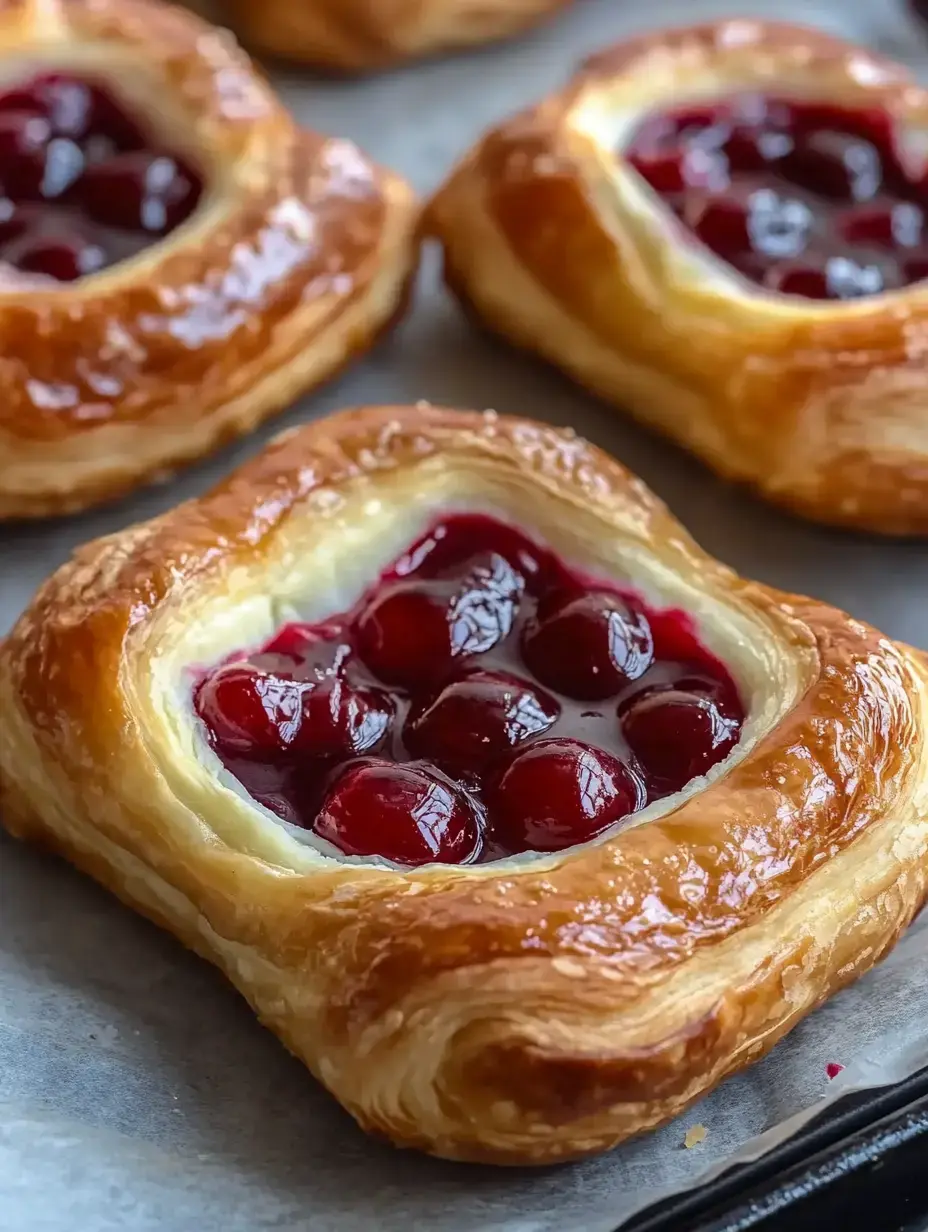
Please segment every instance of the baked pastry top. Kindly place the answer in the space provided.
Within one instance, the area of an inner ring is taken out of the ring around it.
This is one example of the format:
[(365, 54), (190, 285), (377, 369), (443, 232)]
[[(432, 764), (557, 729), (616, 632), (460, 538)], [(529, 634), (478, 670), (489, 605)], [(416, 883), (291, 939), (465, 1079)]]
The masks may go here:
[(481, 44), (514, 35), (571, 4), (574, 0), (224, 0), (223, 11), (228, 10), (231, 22), (250, 48), (283, 58), (341, 70), (370, 70), (408, 59)]
[(928, 532), (928, 473), (924, 410), (926, 322), (928, 318), (928, 94), (901, 65), (815, 30), (757, 20), (729, 20), (709, 25), (662, 31), (620, 44), (590, 60), (564, 89), (487, 134), (459, 166), (431, 204), (428, 227), (444, 244), (447, 280), (474, 314), (509, 339), (553, 361), (584, 385), (692, 450), (721, 475), (746, 483), (771, 500), (816, 520), (897, 534)]
[(0, 47), (5, 65), (0, 97), (0, 173), (6, 194), (0, 207), (0, 517), (30, 517), (74, 511), (159, 478), (258, 424), (362, 351), (400, 312), (416, 255), (417, 210), (412, 192), (400, 178), (371, 164), (352, 144), (300, 130), (230, 36), (184, 11), (145, 0), (25, 0), (0, 7)]
[(276, 1033), (368, 1130), (448, 1158), (543, 1164), (601, 1150), (673, 1116), (726, 1075), (761, 1055), (822, 999), (880, 959), (923, 902), (928, 871), (925, 659), (829, 606), (744, 581), (701, 551), (640, 481), (576, 436), (523, 420), (419, 406), (358, 409), (287, 434), (203, 498), (83, 548), (45, 584), (0, 649), (0, 819), (13, 834), (51, 846), (221, 968)]

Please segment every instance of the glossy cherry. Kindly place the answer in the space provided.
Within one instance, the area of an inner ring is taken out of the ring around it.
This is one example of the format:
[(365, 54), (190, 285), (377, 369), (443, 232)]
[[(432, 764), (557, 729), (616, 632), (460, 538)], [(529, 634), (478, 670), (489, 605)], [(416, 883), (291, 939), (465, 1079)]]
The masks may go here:
[(628, 161), (704, 244), (743, 275), (770, 291), (819, 299), (853, 299), (895, 289), (920, 279), (928, 248), (925, 222), (928, 200), (925, 182), (900, 158), (893, 121), (880, 109), (843, 107), (811, 101), (735, 95), (704, 106), (688, 107), (649, 117), (640, 124), (623, 153)]
[(105, 253), (101, 247), (80, 236), (56, 238), (38, 235), (33, 237), (25, 237), (17, 249), (17, 266), (21, 270), (38, 274), (60, 281), (72, 281), (82, 276), (98, 272), (106, 265)]
[(556, 575), (558, 564), (551, 554), (540, 550), (516, 528), (498, 520), (480, 515), (461, 515), (451, 526), (456, 527), (466, 523), (466, 533), (462, 534), (442, 520), (397, 560), (391, 571), (396, 578), (414, 575), (422, 579), (447, 580), (461, 575), (475, 558), (493, 556), (502, 557), (522, 581), (527, 593), (538, 594), (550, 587)]
[(308, 685), (304, 690), (301, 723), (293, 741), (293, 747), (315, 756), (346, 756), (357, 755), (374, 750), (384, 741), (396, 710), (388, 694), (381, 689), (356, 687), (340, 675), (333, 675), (318, 683)]
[(233, 663), (217, 670), (206, 677), (199, 687), (196, 698), (197, 709), (209, 728), (215, 742), (223, 752), (258, 757), (281, 753), (291, 746), (302, 722), (303, 684), (283, 675), (270, 675), (247, 663)]
[(375, 758), (349, 764), (335, 777), (312, 829), (347, 855), (378, 855), (410, 867), (434, 862), (463, 863), (477, 856), (481, 843), (481, 826), (476, 808), (462, 789), (435, 769), (414, 763), (399, 765)]
[(315, 757), (350, 757), (373, 750), (382, 742), (393, 718), (394, 706), (388, 695), (379, 689), (352, 685), (341, 673), (318, 674), (318, 678), (298, 679), (283, 671), (269, 672), (253, 664), (233, 664), (211, 674), (200, 687), (197, 706), (208, 724), (217, 745), (231, 753), (250, 756), (283, 752), (288, 750), (301, 751)]
[(595, 591), (577, 594), (568, 591), (541, 602), (537, 616), (525, 627), (521, 647), (524, 663), (542, 683), (566, 696), (583, 700), (595, 700), (614, 696), (628, 683), (639, 678), (651, 665), (653, 654), (651, 631), (643, 614), (634, 610), (619, 595)]
[(160, 235), (171, 231), (190, 214), (199, 192), (199, 184), (194, 174), (175, 158), (154, 152), (141, 150), (120, 154), (89, 167), (84, 175), (79, 191), (80, 200), (88, 216), (96, 222), (114, 227)]
[(28, 199), (39, 196), (45, 173), (46, 156), (52, 137), (52, 127), (44, 117), (21, 111), (0, 111), (0, 173), (5, 191), (15, 199)]
[(62, 73), (43, 73), (0, 94), (0, 111), (21, 110), (46, 117), (56, 135), (69, 137), (81, 142), (94, 139), (105, 139), (110, 149), (133, 149), (145, 143), (138, 125), (103, 87)]
[(413, 711), (404, 729), (403, 740), (414, 756), (430, 759), (448, 772), (466, 776), (481, 773), (501, 757), (525, 741), (544, 732), (556, 722), (560, 714), (559, 703), (547, 692), (510, 673), (475, 670), (451, 680), (423, 705)]
[(197, 206), (203, 188), (200, 176), (169, 151), (150, 147), (136, 121), (126, 113), (121, 103), (102, 86), (62, 73), (46, 73), (0, 92), (0, 202), (19, 212), (18, 225), (12, 227), (0, 216), (0, 260), (25, 272), (68, 282), (97, 271), (135, 253), (182, 223)]
[(359, 653), (369, 668), (382, 680), (395, 686), (414, 687), (436, 680), (457, 660), (489, 652), (507, 636), (513, 625), (525, 582), (505, 558), (495, 553), (483, 553), (468, 560), (452, 577), (429, 581), (402, 579), (386, 586), (363, 608), (353, 629)]
[(694, 778), (704, 774), (732, 751), (740, 735), (740, 721), (723, 713), (718, 701), (705, 693), (675, 689), (644, 690), (621, 714), (622, 731), (643, 772), (651, 795), (658, 796), (678, 791)]
[(644, 800), (643, 787), (631, 769), (609, 753), (572, 739), (544, 739), (515, 754), (509, 765), (486, 794), (493, 837), (512, 853), (528, 850), (555, 851), (590, 840), (638, 808)]

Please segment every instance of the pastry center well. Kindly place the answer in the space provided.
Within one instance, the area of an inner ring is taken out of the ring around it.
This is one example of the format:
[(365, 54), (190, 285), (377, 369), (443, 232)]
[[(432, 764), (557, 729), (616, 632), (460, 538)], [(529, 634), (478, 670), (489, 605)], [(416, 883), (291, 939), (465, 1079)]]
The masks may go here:
[(818, 299), (850, 299), (899, 288), (928, 277), (928, 183), (923, 170), (908, 171), (900, 155), (894, 120), (881, 108), (855, 109), (821, 103), (741, 94), (715, 102), (665, 111), (644, 117), (624, 149), (624, 156), (698, 239), (747, 278), (772, 291)]
[(132, 256), (178, 227), (195, 209), (203, 189), (201, 177), (175, 153), (152, 140), (143, 127), (102, 84), (61, 73), (46, 73), (7, 88), (0, 96), (0, 260), (21, 271), (68, 283)]
[(593, 581), (512, 527), (481, 514), (446, 516), (387, 569), (351, 610), (316, 624), (289, 624), (259, 650), (240, 654), (202, 676), (195, 686), (195, 707), (221, 760), (253, 797), (288, 822), (312, 830), (347, 855), (383, 856), (403, 865), (490, 860), (525, 851), (556, 851), (582, 843), (708, 771), (734, 748), (745, 717), (738, 691), (726, 668), (700, 642), (691, 619), (679, 610), (653, 610), (631, 591)]

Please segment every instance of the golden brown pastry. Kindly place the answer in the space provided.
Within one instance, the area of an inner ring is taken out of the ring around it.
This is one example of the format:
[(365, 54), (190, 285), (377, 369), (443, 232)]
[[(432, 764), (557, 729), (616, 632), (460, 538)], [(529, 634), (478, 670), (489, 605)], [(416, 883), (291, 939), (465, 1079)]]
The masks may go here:
[(223, 970), (261, 1017), (368, 1130), (443, 1157), (534, 1165), (599, 1151), (673, 1116), (731, 1072), (762, 1055), (815, 1005), (883, 957), (924, 900), (928, 871), (928, 681), (922, 656), (824, 604), (744, 581), (703, 553), (641, 482), (575, 435), (522, 420), (418, 406), (357, 409), (289, 433), (203, 498), (83, 548), (45, 584), (0, 649), (0, 817), (11, 833), (55, 849)]
[(228, 0), (232, 23), (251, 48), (290, 60), (344, 70), (371, 70), (410, 58), (458, 49), (506, 37), (526, 29), (569, 4), (573, 0)]
[(589, 388), (695, 452), (719, 473), (750, 485), (769, 499), (816, 520), (898, 534), (928, 533), (928, 455), (925, 346), (928, 331), (926, 146), (919, 128), (928, 118), (928, 95), (899, 65), (813, 30), (753, 20), (736, 20), (634, 38), (589, 60), (565, 89), (489, 133), (463, 161), (434, 201), (429, 224), (444, 244), (448, 282), (478, 317), (507, 338), (549, 359)]
[(34, 517), (77, 510), (157, 479), (251, 429), (366, 349), (400, 312), (416, 257), (416, 205), (404, 181), (374, 166), (352, 144), (301, 131), (229, 36), (181, 10), (145, 0), (8, 0), (0, 5), (0, 49), (5, 65), (0, 101), (0, 175), (6, 194), (0, 207), (0, 517)]

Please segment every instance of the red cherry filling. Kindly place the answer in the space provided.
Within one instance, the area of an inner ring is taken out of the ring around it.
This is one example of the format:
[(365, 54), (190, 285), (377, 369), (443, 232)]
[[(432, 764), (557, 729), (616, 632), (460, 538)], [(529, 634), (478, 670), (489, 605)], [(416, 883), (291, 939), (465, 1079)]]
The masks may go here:
[(103, 87), (62, 74), (44, 74), (0, 94), (0, 260), (25, 272), (36, 273), (60, 281), (72, 281), (135, 254), (182, 223), (196, 207), (203, 191), (200, 177), (173, 154), (149, 144), (137, 123)]
[(644, 796), (642, 785), (633, 771), (610, 753), (571, 739), (545, 739), (516, 754), (488, 795), (488, 806), (494, 822), (496, 840), (508, 851), (556, 851), (591, 839), (641, 806)]
[(294, 741), (295, 746), (315, 756), (340, 756), (363, 753), (374, 749), (383, 741), (394, 714), (394, 706), (388, 695), (379, 689), (355, 687), (339, 676), (334, 676), (308, 689), (304, 696), (301, 725)]
[(473, 671), (449, 682), (419, 710), (413, 712), (404, 727), (403, 738), (406, 745), (416, 756), (429, 759), (448, 771), (459, 775), (480, 774), (495, 761), (518, 745), (550, 728), (560, 716), (560, 707), (553, 697), (516, 676), (503, 672)]
[(703, 775), (731, 751), (739, 737), (741, 724), (737, 719), (724, 716), (717, 700), (704, 693), (674, 688), (658, 688), (645, 691), (631, 701), (621, 716), (622, 731), (643, 772), (652, 798), (681, 790), (693, 778)]
[(431, 581), (399, 580), (388, 586), (362, 610), (355, 627), (358, 650), (368, 667), (381, 679), (391, 684), (410, 687), (437, 679), (457, 659), (489, 652), (510, 633), (525, 582), (504, 557), (488, 552), (465, 562), (462, 570), (449, 570), (450, 575)]
[(98, 223), (162, 236), (177, 226), (191, 213), (199, 192), (198, 182), (192, 174), (173, 157), (143, 150), (120, 154), (86, 169), (79, 191), (82, 205), (88, 216)]
[(625, 157), (700, 241), (744, 275), (769, 290), (811, 298), (851, 299), (901, 287), (922, 278), (928, 251), (925, 223), (928, 193), (923, 173), (908, 169), (900, 154), (893, 121), (883, 111), (743, 94), (700, 107), (687, 107), (644, 119), (623, 152)]
[(51, 125), (45, 117), (16, 110), (0, 112), (0, 164), (4, 186), (14, 198), (31, 198), (39, 192), (44, 177), (46, 156), (52, 135)]
[(522, 653), (525, 663), (539, 680), (567, 696), (583, 700), (596, 700), (614, 696), (628, 683), (639, 678), (651, 664), (653, 653), (651, 631), (643, 615), (633, 610), (617, 595), (597, 592), (574, 594), (567, 592), (539, 605), (537, 616), (525, 626), (522, 638)]
[(252, 665), (234, 663), (206, 677), (198, 692), (197, 705), (218, 743), (229, 752), (251, 757), (297, 750), (321, 758), (353, 756), (372, 750), (383, 741), (395, 712), (391, 699), (382, 690), (352, 686), (341, 674), (330, 674), (315, 680), (298, 680), (279, 672), (271, 674)]
[(490, 859), (525, 850), (552, 851), (590, 840), (646, 804), (675, 790), (725, 757), (737, 741), (744, 716), (737, 688), (722, 664), (706, 650), (691, 619), (681, 611), (651, 609), (637, 596), (589, 579), (509, 525), (476, 514), (446, 516), (395, 562), (349, 611), (315, 625), (287, 624), (261, 650), (205, 673), (195, 689), (195, 706), (224, 765), (257, 800), (289, 823), (309, 829), (350, 855), (379, 855), (403, 864)]
[(302, 710), (302, 692), (298, 682), (280, 675), (267, 675), (249, 664), (235, 663), (218, 670), (205, 678), (197, 691), (196, 700), (198, 711), (209, 727), (217, 744), (227, 753), (258, 756), (282, 752), (290, 746), (300, 725)]
[(348, 766), (336, 776), (313, 826), (316, 833), (349, 855), (380, 855), (399, 863), (413, 866), (434, 862), (462, 863), (473, 858), (480, 848), (481, 830), (475, 807), (463, 790), (435, 769), (414, 764), (399, 765), (371, 758)]
[(96, 272), (105, 266), (106, 260), (103, 249), (80, 236), (56, 238), (38, 236), (27, 240), (18, 247), (17, 266), (24, 271), (37, 273), (62, 281), (72, 281), (83, 275)]
[(25, 111), (47, 117), (56, 133), (82, 141), (95, 136), (99, 140), (107, 140), (111, 149), (130, 149), (143, 146), (144, 139), (137, 125), (103, 88), (63, 73), (45, 73), (0, 94), (0, 109)]

